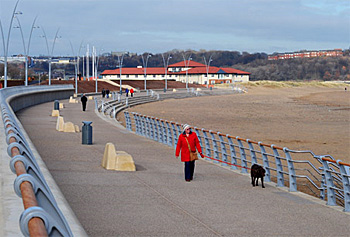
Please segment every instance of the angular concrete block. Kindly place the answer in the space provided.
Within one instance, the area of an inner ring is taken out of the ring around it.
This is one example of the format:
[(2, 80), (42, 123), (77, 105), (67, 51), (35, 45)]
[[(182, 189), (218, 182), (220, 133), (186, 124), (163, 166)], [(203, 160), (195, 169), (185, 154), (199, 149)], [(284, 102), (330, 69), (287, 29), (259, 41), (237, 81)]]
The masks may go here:
[(59, 115), (59, 110), (52, 110), (52, 112), (51, 116), (54, 117), (58, 117)]
[(178, 90), (174, 89), (173, 88), (173, 92), (176, 92)]
[(198, 91), (199, 91), (203, 90), (200, 88), (195, 89)]
[(78, 101), (71, 96), (69, 100), (69, 103), (78, 103)]
[(79, 133), (80, 131), (80, 129), (78, 125), (74, 125), (75, 127), (75, 132)]
[(118, 171), (136, 171), (136, 168), (133, 159), (131, 155), (123, 151), (117, 151), (117, 162), (116, 166)]
[(116, 158), (116, 153), (114, 144), (110, 143), (108, 143), (105, 145), (105, 149), (102, 161), (102, 167), (103, 167), (108, 170), (113, 169), (115, 168)]
[(103, 167), (108, 170), (127, 171), (136, 171), (136, 168), (133, 159), (131, 155), (123, 151), (115, 151), (115, 147), (113, 143), (108, 143), (106, 144), (102, 163), (102, 167)]
[(88, 96), (88, 100), (93, 100), (95, 98), (92, 96)]
[(63, 109), (64, 108), (64, 104), (63, 103), (59, 103), (59, 109)]
[(70, 132), (75, 133), (76, 131), (75, 132), (75, 127), (73, 123), (71, 122), (66, 122), (68, 123), (64, 123), (63, 133), (64, 132)]
[(59, 116), (57, 117), (56, 130), (62, 132), (64, 129), (64, 118), (61, 116)]

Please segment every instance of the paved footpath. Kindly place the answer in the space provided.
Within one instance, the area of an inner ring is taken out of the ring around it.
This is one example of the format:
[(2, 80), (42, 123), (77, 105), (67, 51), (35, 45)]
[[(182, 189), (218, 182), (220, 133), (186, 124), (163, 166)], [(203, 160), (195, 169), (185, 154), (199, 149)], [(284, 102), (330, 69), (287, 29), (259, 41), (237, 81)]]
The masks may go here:
[[(275, 183), (267, 183), (265, 189), (251, 186), (249, 176), (240, 174), (202, 160), (196, 162), (195, 176), (193, 182), (185, 182), (183, 172), (183, 164), (175, 158), (173, 149), (159, 143), (139, 136), (104, 120), (94, 113), (94, 101), (88, 101), (87, 112), (81, 112), (81, 104), (68, 104), (68, 101), (62, 101), (66, 107), (60, 111), (66, 122), (70, 121), (81, 127), (83, 121), (93, 121), (93, 145), (81, 145), (81, 133), (65, 133), (56, 131), (56, 118), (50, 116), (54, 103), (47, 103), (19, 111), (18, 116), (24, 127), (73, 210), (89, 236), (256, 236), (349, 236), (350, 226), (350, 215), (322, 204), (316, 199), (300, 193), (294, 194), (275, 187)], [(106, 142), (115, 144), (117, 150), (125, 151), (132, 155), (137, 168), (137, 172), (126, 172), (108, 171), (100, 167)]]

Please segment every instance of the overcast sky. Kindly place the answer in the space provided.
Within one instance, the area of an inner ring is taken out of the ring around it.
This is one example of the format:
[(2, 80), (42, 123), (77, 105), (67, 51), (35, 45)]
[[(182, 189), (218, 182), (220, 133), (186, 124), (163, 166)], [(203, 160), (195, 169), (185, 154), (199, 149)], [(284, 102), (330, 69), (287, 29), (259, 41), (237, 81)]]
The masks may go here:
[[(350, 45), (350, 0), (216, 0), (20, 0), (16, 9), (24, 14), (19, 17), (24, 36), (25, 44), (27, 45), (34, 18), (37, 16), (36, 25), (41, 27), (33, 30), (29, 55), (48, 55), (48, 51), (43, 33), (44, 29), (49, 45), (49, 51), (52, 50), (53, 40), (58, 29), (60, 38), (56, 40), (53, 55), (65, 56), (78, 54), (79, 49), (82, 44), (81, 55), (86, 51), (86, 45), (95, 46), (98, 52), (125, 51), (137, 53), (149, 52), (154, 53), (162, 53), (173, 49), (216, 50), (245, 51), (250, 53), (261, 52), (268, 53), (307, 50), (332, 49), (336, 48), (347, 49)], [(0, 0), (0, 16), (6, 43), (12, 13), (17, 0)], [(18, 54), (23, 53), (23, 43), (19, 28), (12, 28), (8, 54)], [(0, 55), (3, 55), (2, 39), (0, 36)], [(16, 18), (12, 26), (18, 26)]]

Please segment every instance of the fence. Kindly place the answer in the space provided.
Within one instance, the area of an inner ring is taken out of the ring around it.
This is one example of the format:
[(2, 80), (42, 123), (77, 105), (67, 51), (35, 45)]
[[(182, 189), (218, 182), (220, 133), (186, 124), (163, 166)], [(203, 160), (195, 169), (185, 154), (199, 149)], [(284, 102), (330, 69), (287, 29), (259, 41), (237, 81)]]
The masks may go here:
[[(334, 206), (338, 205), (343, 206), (345, 212), (350, 212), (350, 200), (349, 169), (350, 165), (340, 161), (336, 161), (329, 155), (320, 156), (316, 155), (311, 151), (297, 151), (289, 149), (285, 147), (281, 147), (232, 136), (218, 132), (194, 127), (204, 154), (206, 159), (230, 168), (233, 170), (240, 170), (241, 173), (248, 173), (249, 167), (253, 164), (260, 164), (265, 168), (266, 172), (265, 180), (268, 182), (276, 182), (278, 187), (289, 187), (289, 191), (293, 192), (298, 191), (306, 192), (326, 201), (327, 205)], [(124, 111), (126, 127), (129, 131), (133, 131), (137, 134), (175, 148), (176, 146), (178, 137), (182, 131), (182, 124), (136, 113), (131, 113)]]
[(27, 140), (15, 115), (14, 111), (36, 104), (42, 103), (53, 99), (68, 98), (69, 94), (73, 94), (74, 87), (68, 86), (52, 86), (50, 87), (22, 87), (8, 88), (0, 90), (0, 106), (2, 118), (5, 130), (6, 141), (8, 145), (7, 150), (8, 155), (11, 157), (10, 164), (11, 171), (17, 175), (14, 184), (15, 193), (22, 198), (24, 208), (19, 221), (22, 234), (26, 236), (74, 236), (63, 214), (59, 208), (54, 196), (47, 183)]

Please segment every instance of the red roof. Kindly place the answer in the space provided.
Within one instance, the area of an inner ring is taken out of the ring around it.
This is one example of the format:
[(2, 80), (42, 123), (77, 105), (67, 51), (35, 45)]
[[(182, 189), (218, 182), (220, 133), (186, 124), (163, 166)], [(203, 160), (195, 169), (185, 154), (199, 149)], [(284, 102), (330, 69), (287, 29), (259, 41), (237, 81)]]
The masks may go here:
[[(208, 73), (213, 74), (218, 73), (241, 74), (248, 75), (251, 73), (231, 68), (220, 68), (212, 66), (210, 66), (209, 69)], [(192, 67), (192, 68), (188, 70), (189, 75), (190, 74), (206, 74), (207, 72), (206, 65), (193, 61), (189, 61), (189, 65), (187, 66)], [(122, 71), (121, 71), (123, 75), (144, 75), (144, 68), (122, 68)], [(160, 75), (165, 74), (165, 68), (163, 67), (148, 67), (146, 70), (147, 75)], [(105, 70), (105, 71), (100, 74), (102, 75), (119, 75), (120, 73), (119, 69), (116, 69), (112, 70)], [(183, 65), (185, 65), (183, 61), (168, 66), (171, 67), (186, 67)], [(182, 71), (178, 72), (168, 72), (169, 76), (171, 74), (186, 74), (186, 71)]]
[[(122, 68), (121, 73), (124, 75), (144, 75), (144, 68)], [(146, 70), (147, 75), (151, 75), (155, 74), (156, 75), (165, 74), (165, 68), (161, 67), (147, 67)], [(116, 69), (112, 70), (105, 70), (105, 71), (100, 74), (102, 75), (119, 75), (120, 73), (120, 69)]]
[[(204, 64), (199, 63), (191, 60), (189, 61), (186, 60), (186, 62), (187, 67), (206, 67), (206, 65)], [(169, 68), (176, 67), (185, 67), (185, 62), (183, 61), (179, 62), (174, 64), (172, 64), (168, 66)]]

